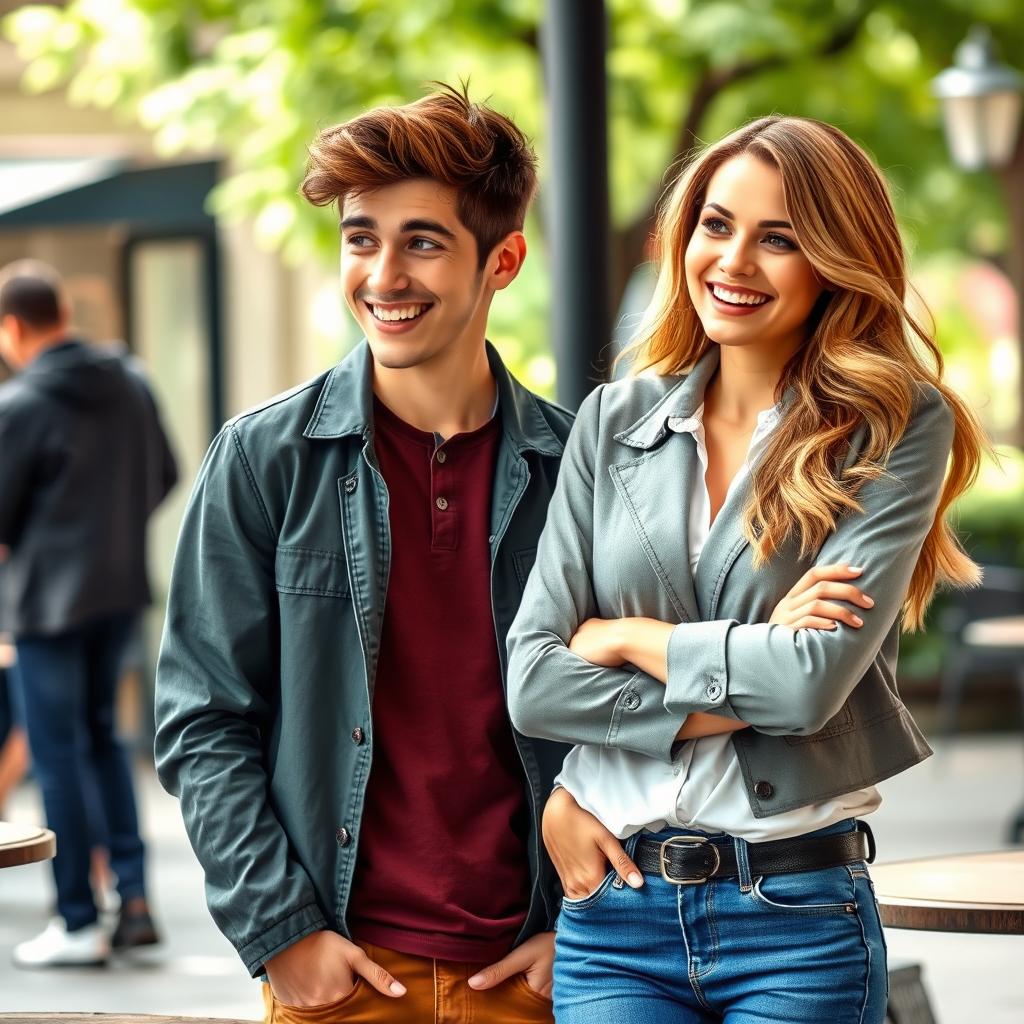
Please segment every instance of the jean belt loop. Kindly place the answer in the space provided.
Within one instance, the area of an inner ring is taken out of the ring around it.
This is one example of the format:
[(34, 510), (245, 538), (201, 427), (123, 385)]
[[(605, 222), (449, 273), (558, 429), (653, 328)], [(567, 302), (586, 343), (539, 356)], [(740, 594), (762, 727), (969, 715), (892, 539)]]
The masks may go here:
[(641, 829), (630, 836), (623, 842), (624, 850), (631, 859), (640, 840), (644, 835), (644, 830)]
[(750, 868), (747, 841), (739, 837), (733, 837), (733, 841), (738, 872), (740, 891), (746, 893), (752, 892), (753, 887), (753, 881)]

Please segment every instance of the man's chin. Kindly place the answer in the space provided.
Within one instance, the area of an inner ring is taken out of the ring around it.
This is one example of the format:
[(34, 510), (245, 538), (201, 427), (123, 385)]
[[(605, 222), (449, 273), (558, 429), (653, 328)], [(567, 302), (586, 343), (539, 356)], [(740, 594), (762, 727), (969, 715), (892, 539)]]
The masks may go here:
[(419, 339), (409, 335), (394, 337), (382, 337), (371, 329), (366, 336), (374, 360), (379, 366), (389, 369), (402, 369), (414, 367), (430, 360), (436, 353), (436, 346), (431, 345), (428, 338)]

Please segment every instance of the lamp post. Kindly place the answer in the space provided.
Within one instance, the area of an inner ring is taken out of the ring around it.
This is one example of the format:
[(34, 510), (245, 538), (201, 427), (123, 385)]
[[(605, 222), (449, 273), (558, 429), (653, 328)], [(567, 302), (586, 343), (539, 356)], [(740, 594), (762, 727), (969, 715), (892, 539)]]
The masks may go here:
[(603, 375), (596, 364), (611, 339), (609, 213), (607, 154), (607, 111), (605, 62), (607, 30), (604, 0), (546, 0), (541, 37), (549, 119), (548, 181), (545, 190), (552, 283), (552, 341), (556, 359), (558, 401), (574, 411)]
[(954, 66), (940, 73), (932, 82), (933, 93), (941, 100), (947, 141), (954, 164), (966, 170), (990, 169), (997, 173), (1004, 187), (1010, 223), (1010, 274), (1017, 298), (1018, 378), (1018, 412), (1015, 431), (1015, 442), (1024, 447), (1024, 136), (1021, 132), (1021, 113), (1024, 106), (1024, 75), (998, 61), (990, 30), (976, 25), (956, 50)]

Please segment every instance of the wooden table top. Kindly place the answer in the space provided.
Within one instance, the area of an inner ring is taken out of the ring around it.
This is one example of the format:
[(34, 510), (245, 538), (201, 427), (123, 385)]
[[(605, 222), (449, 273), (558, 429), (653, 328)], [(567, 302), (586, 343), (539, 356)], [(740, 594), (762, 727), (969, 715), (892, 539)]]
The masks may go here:
[(52, 831), (32, 826), (8, 823), (0, 821), (0, 868), (23, 865), (53, 858), (56, 852), (56, 837)]
[(1024, 935), (1024, 849), (998, 852), (947, 856), (872, 866), (871, 873), (880, 907), (882, 921), (887, 927), (941, 931)]

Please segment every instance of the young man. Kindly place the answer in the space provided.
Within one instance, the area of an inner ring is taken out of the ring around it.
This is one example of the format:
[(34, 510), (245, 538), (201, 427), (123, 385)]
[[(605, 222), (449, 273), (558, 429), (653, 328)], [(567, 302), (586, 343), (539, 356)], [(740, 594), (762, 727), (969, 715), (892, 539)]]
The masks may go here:
[(213, 444), (197, 481), (179, 541), (157, 688), (157, 759), (162, 780), (181, 800), (187, 827), (205, 869), (210, 910), (253, 975), (266, 974), (267, 1020), (549, 1022), (553, 923), (560, 892), (539, 838), (540, 813), (566, 748), (517, 736), (508, 721), (504, 697), (505, 639), (533, 559), (572, 417), (521, 388), (484, 338), (493, 295), (514, 282), (527, 252), (522, 223), (535, 189), (535, 159), (525, 138), (508, 119), (448, 88), (409, 106), (379, 109), (320, 133), (302, 192), (315, 205), (340, 204), (343, 293), (367, 340), (332, 371), (231, 421)]
[[(152, 944), (158, 940), (145, 899), (144, 854), (128, 761), (115, 733), (115, 698), (123, 658), (141, 610), (150, 600), (145, 563), (146, 521), (177, 480), (176, 466), (150, 390), (128, 360), (83, 343), (69, 332), (69, 300), (54, 268), (27, 259), (0, 269), (0, 352), (17, 375), (0, 386), (0, 559), (0, 628), (14, 634), (21, 694), (34, 767), (42, 792), (47, 824), (57, 834), (58, 852), (53, 862), (58, 914), (40, 935), (15, 947), (15, 964), (37, 968), (104, 963), (111, 948)], [(90, 882), (92, 838), (104, 833), (121, 900), (121, 919), (111, 938), (100, 921)], [(98, 795), (106, 830), (88, 810)]]

